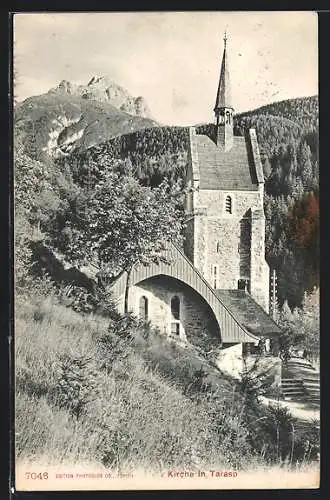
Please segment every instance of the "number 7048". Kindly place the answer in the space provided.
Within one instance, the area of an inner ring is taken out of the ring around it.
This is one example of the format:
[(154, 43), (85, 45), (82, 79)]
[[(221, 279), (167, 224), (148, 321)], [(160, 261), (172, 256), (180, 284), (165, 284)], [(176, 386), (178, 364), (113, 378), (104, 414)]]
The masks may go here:
[(44, 479), (48, 479), (48, 472), (38, 472), (40, 473), (34, 472), (25, 472), (25, 475), (26, 479), (40, 479), (40, 480)]

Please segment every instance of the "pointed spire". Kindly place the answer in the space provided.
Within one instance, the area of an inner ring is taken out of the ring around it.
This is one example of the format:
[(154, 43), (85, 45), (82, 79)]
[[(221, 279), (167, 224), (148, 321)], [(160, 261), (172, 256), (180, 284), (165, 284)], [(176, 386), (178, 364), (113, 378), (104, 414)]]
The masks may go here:
[(224, 39), (224, 48), (222, 62), (221, 67), (220, 76), (214, 111), (225, 108), (231, 108), (233, 109), (231, 97), (231, 93), (229, 73), (228, 67), (227, 50), (227, 33), (225, 30), (223, 41)]
[(233, 111), (234, 111), (231, 98), (231, 91), (228, 66), (227, 53), (227, 33), (225, 30), (224, 39), (224, 48), (217, 94), (214, 110), (216, 121), (216, 137), (215, 141), (217, 145), (227, 151), (231, 149), (233, 145)]

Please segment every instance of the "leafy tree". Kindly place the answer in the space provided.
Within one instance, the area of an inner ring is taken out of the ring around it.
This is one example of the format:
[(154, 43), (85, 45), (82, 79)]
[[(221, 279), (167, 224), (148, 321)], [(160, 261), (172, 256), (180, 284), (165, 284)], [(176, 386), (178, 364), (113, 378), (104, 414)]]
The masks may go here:
[(292, 312), (286, 300), (281, 309), (279, 317), (279, 323), (283, 330), (282, 344), (283, 352), (289, 352), (290, 348), (294, 347), (305, 350), (311, 357), (319, 357), (319, 336), (320, 332), (319, 317), (319, 289), (315, 287), (312, 293), (308, 294), (305, 292), (301, 308), (295, 308)]
[(132, 175), (122, 175), (110, 170), (105, 170), (91, 197), (82, 192), (63, 208), (63, 212), (48, 224), (47, 236), (49, 244), (63, 253), (68, 261), (78, 267), (92, 261), (97, 260), (99, 267), (112, 278), (116, 278), (123, 272), (127, 272), (127, 283), (125, 295), (125, 311), (127, 311), (127, 304), (130, 276), (133, 266), (138, 263), (146, 265), (153, 261), (163, 260), (162, 254), (168, 242), (181, 242), (181, 231), (183, 219), (182, 204), (182, 192), (179, 185), (171, 188), (166, 180), (159, 186), (153, 189), (142, 186)]
[(319, 344), (320, 328), (319, 303), (319, 290), (316, 286), (311, 294), (307, 294), (305, 291), (302, 307), (299, 311), (298, 317), (298, 321), (296, 321), (296, 328), (299, 329), (303, 336), (301, 343), (306, 352), (315, 357), (319, 357), (319, 352), (320, 342)]

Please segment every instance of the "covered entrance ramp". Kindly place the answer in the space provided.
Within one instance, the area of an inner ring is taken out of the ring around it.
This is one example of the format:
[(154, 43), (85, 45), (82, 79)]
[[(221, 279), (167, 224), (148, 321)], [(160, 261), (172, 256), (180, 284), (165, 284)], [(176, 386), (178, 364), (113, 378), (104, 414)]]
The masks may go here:
[[(139, 264), (133, 268), (129, 282), (129, 309), (140, 315), (147, 314), (150, 321), (157, 316), (157, 311), (152, 311), (152, 304), (148, 299), (148, 294), (152, 292), (152, 286), (157, 284), (156, 296), (165, 291), (168, 295), (165, 300), (169, 311), (164, 324), (167, 333), (175, 333), (175, 328), (171, 320), (171, 316), (177, 314), (176, 306), (170, 301), (178, 295), (180, 305), (180, 292), (183, 302), (190, 292), (190, 299), (193, 294), (193, 301), (199, 301), (199, 308), (205, 311), (205, 303), (209, 312), (210, 325), (213, 320), (212, 335), (219, 335), (221, 344), (248, 343), (259, 341), (258, 337), (246, 331), (235, 316), (221, 300), (209, 284), (179, 248), (171, 243), (163, 253), (164, 261), (146, 266)], [(127, 280), (127, 274), (123, 273), (117, 281), (112, 286), (113, 297), (117, 300), (119, 310), (124, 311), (124, 299)], [(186, 308), (185, 313), (190, 313)], [(148, 287), (148, 293), (145, 292)]]

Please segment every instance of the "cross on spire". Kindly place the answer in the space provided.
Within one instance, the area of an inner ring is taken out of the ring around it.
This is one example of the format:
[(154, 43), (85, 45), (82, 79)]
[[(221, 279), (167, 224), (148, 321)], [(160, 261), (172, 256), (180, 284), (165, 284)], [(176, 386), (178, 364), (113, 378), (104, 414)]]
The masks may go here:
[(224, 36), (223, 41), (224, 39), (224, 47), (226, 50), (227, 36), (227, 31), (225, 28)]

